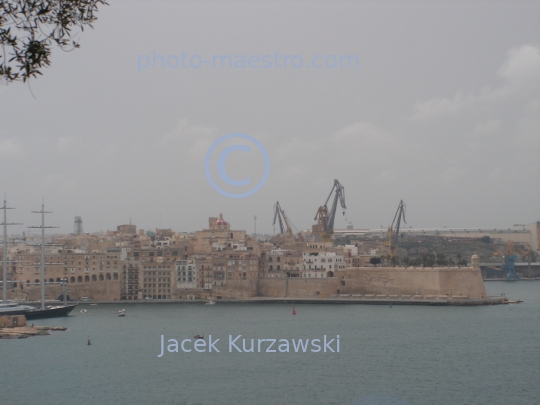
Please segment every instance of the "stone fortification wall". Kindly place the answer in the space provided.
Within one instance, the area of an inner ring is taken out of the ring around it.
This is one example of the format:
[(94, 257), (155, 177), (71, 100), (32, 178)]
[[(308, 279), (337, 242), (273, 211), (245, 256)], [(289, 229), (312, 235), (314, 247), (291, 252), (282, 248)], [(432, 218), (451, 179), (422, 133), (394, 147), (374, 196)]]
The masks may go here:
[(278, 298), (327, 298), (336, 293), (336, 289), (339, 289), (339, 280), (335, 278), (322, 278), (318, 279), (312, 278), (268, 278), (261, 281), (260, 288), (261, 296)]
[(366, 268), (348, 269), (342, 274), (338, 273), (338, 277), (341, 278), (341, 293), (352, 294), (399, 295), (444, 296), (461, 296), (473, 298), (482, 298), (487, 296), (480, 269), (470, 268), (398, 268)]
[(222, 298), (235, 298), (239, 299), (244, 298), (250, 298), (258, 295), (258, 282), (261, 286), (266, 279), (261, 279), (259, 282), (257, 279), (243, 280), (236, 279), (234, 280), (227, 280), (226, 286), (213, 286), (213, 296), (222, 296)]
[[(215, 286), (212, 292), (213, 297), (245, 299), (257, 296), (279, 298), (331, 298), (337, 294), (356, 295), (445, 297), (457, 297), (482, 298), (487, 296), (479, 267), (475, 264), (474, 267), (460, 268), (428, 268), (376, 267), (350, 268), (334, 273), (336, 277), (320, 278), (268, 278), (240, 280), (227, 280), (226, 286)], [(108, 281), (69, 285), (69, 297), (73, 300), (78, 300), (82, 297), (89, 297), (93, 300), (119, 300), (121, 295), (121, 281)], [(41, 286), (26, 286), (24, 292), (16, 289), (10, 291), (9, 298), (21, 298), (35, 301), (40, 299)], [(198, 298), (205, 298), (211, 293), (207, 290), (178, 290), (172, 297), (186, 299), (190, 293)], [(46, 299), (57, 299), (62, 293), (62, 287), (55, 285), (46, 286)]]
[(462, 268), (452, 273), (446, 272), (441, 272), (439, 278), (440, 288), (441, 292), (450, 296), (457, 296), (462, 295), (474, 298), (482, 298), (487, 296), (482, 276), (480, 269), (468, 268)]
[(255, 296), (282, 298), (329, 298), (338, 294), (350, 294), (390, 296), (415, 296), (432, 297), (437, 296), (482, 298), (487, 296), (481, 274), (479, 269), (467, 268), (400, 268), (368, 267), (370, 268), (351, 268), (335, 273), (337, 277), (321, 278), (270, 278), (260, 279), (257, 287), (257, 280), (238, 280), (228, 281), (227, 286), (214, 288), (214, 295), (219, 295), (225, 298), (249, 298)]

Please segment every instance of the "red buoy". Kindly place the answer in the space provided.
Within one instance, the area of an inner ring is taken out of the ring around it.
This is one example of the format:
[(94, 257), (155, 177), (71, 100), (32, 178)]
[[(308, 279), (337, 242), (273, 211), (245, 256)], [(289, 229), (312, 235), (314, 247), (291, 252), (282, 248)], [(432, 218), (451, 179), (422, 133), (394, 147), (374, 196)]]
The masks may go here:
[(295, 315), (296, 315), (296, 312), (294, 306), (293, 309), (292, 314)]

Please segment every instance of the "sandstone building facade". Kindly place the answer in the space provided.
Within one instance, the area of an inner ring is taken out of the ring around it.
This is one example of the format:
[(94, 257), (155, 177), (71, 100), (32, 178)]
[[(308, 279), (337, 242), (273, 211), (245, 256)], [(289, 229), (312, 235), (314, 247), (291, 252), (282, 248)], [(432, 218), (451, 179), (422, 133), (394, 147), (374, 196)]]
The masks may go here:
[[(482, 298), (486, 295), (477, 259), (473, 258), (471, 267), (453, 268), (372, 267), (365, 264), (374, 251), (361, 252), (357, 246), (335, 246), (327, 242), (306, 242), (277, 240), (279, 244), (259, 242), (242, 231), (231, 230), (230, 224), (221, 215), (209, 218), (208, 228), (194, 234), (176, 233), (169, 229), (159, 229), (154, 232), (137, 231), (136, 225), (124, 225), (98, 239), (86, 237), (64, 238), (62, 247), (48, 248), (45, 266), (48, 298), (56, 298), (62, 293), (61, 282), (67, 281), (70, 291), (70, 298), (76, 300), (83, 296), (90, 297), (94, 300), (167, 300), (171, 299), (276, 297), (323, 298), (345, 295), (401, 297), (459, 297)], [(39, 286), (41, 279), (41, 256), (38, 250), (28, 247), (10, 248), (9, 263), (10, 297), (30, 300), (39, 298)], [(75, 245), (77, 240), (82, 241), (80, 246)], [(104, 251), (92, 249), (100, 246)]]

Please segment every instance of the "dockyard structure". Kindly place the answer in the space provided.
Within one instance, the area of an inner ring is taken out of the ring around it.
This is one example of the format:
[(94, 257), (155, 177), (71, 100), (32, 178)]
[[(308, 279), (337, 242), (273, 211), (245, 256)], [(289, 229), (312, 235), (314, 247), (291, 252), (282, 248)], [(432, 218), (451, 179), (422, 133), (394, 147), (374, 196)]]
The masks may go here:
[[(510, 241), (517, 243), (530, 245), (533, 250), (540, 252), (540, 221), (529, 224), (515, 224), (511, 227), (503, 228), (451, 228), (447, 227), (441, 228), (422, 228), (402, 227), (400, 231), (401, 235), (418, 237), (423, 236), (439, 236), (458, 240), (461, 239), (477, 239), (488, 236), (491, 240), (503, 243)], [(381, 229), (338, 229), (334, 230), (335, 237), (354, 236), (358, 236), (368, 238), (381, 238), (386, 236), (387, 229), (379, 228)]]

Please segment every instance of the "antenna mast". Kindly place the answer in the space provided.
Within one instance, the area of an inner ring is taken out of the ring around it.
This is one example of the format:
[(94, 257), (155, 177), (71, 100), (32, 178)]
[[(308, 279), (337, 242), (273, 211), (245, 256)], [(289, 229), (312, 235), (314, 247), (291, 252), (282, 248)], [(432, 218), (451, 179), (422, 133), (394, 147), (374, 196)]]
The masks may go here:
[(83, 222), (81, 216), (75, 216), (74, 225), (74, 232), (76, 235), (80, 235), (83, 234)]

